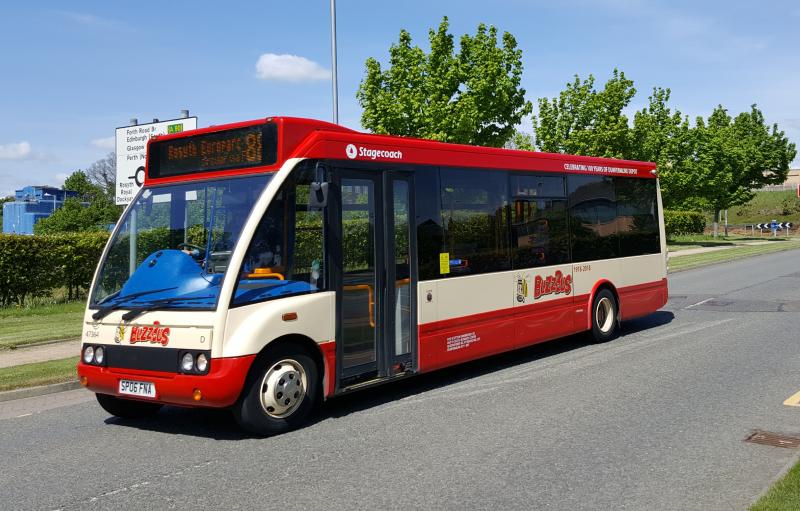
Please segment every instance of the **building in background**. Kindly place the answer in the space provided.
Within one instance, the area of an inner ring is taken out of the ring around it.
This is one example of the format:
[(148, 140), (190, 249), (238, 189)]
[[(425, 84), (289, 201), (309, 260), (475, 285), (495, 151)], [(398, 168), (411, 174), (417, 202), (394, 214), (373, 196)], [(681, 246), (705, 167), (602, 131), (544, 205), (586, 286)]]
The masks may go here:
[(65, 199), (78, 196), (77, 192), (63, 190), (55, 187), (45, 186), (28, 186), (15, 191), (15, 201), (3, 204), (3, 234), (33, 234), (35, 223), (41, 219), (49, 217), (54, 211), (63, 205)]

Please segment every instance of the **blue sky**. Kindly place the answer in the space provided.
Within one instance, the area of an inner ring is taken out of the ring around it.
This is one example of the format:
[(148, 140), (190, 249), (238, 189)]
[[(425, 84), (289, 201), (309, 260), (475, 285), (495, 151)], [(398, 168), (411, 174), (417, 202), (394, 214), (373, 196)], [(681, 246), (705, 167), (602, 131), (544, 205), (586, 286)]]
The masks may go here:
[[(329, 0), (224, 2), (188, 1), (156, 2), (30, 2), (4, 2), (0, 10), (0, 194), (5, 195), (26, 184), (61, 184), (68, 173), (86, 167), (112, 150), (113, 130), (135, 116), (142, 122), (177, 117), (181, 109), (189, 109), (202, 126), (275, 115), (296, 115), (331, 120)], [(707, 115), (718, 102), (736, 114), (757, 102), (769, 122), (777, 122), (795, 143), (800, 142), (800, 56), (797, 28), (800, 23), (800, 4), (793, 2), (597, 0), (531, 1), (417, 1), (390, 2), (338, 0), (340, 123), (360, 130), (360, 108), (354, 98), (367, 58), (373, 56), (384, 62), (401, 28), (406, 28), (421, 46), (427, 43), (427, 28), (437, 26), (444, 14), (450, 17), (452, 34), (472, 33), (481, 21), (514, 34), (524, 55), (523, 83), (529, 99), (556, 95), (573, 76), (594, 74), (602, 85), (616, 66), (634, 81), (638, 92), (630, 111), (643, 106), (653, 85), (672, 88), (672, 105), (690, 116)], [(532, 131), (529, 121), (521, 129)]]

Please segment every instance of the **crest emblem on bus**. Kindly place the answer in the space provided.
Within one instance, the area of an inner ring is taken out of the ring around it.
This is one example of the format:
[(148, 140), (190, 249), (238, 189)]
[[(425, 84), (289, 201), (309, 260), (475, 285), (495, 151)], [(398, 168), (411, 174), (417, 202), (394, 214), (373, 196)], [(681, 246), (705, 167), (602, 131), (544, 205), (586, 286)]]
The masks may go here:
[(357, 155), (357, 149), (355, 145), (353, 144), (348, 144), (346, 147), (346, 153), (347, 157), (351, 159), (355, 159)]
[(118, 344), (119, 344), (124, 340), (125, 334), (125, 326), (124, 324), (120, 324), (116, 329), (115, 331), (114, 342)]

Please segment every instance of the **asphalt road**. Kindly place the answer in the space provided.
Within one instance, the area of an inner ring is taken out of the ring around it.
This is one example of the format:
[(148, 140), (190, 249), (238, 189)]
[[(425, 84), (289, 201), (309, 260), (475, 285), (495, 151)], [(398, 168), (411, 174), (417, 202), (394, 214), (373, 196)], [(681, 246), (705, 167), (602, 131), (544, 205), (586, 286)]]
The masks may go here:
[(0, 507), (4, 509), (165, 509), (169, 508), (260, 509), (703, 509), (745, 509), (796, 458), (796, 450), (744, 443), (743, 439), (755, 429), (800, 435), (800, 409), (781, 404), (800, 389), (800, 313), (800, 251), (789, 251), (676, 274), (670, 277), (671, 300), (665, 310), (625, 325), (623, 337), (604, 345), (585, 345), (577, 336), (338, 399), (326, 404), (318, 420), (303, 430), (263, 440), (243, 435), (224, 412), (166, 408), (154, 420), (129, 422), (109, 418), (84, 390), (0, 404)]

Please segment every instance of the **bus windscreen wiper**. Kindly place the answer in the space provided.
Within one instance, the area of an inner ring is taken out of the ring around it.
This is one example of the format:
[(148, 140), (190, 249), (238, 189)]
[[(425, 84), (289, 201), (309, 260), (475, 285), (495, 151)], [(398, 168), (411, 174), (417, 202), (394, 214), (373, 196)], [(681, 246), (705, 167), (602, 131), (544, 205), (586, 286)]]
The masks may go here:
[(115, 299), (113, 304), (105, 307), (101, 307), (91, 316), (95, 321), (100, 320), (111, 312), (120, 308), (129, 300), (150, 294), (177, 289), (177, 285), (173, 287), (144, 291), (120, 297), (119, 296)]
[(133, 308), (124, 314), (121, 319), (124, 321), (129, 321), (143, 313), (146, 312), (158, 309), (163, 305), (183, 301), (193, 301), (217, 297), (214, 295), (206, 295), (208, 296), (184, 297), (176, 297), (154, 300), (143, 306)]

